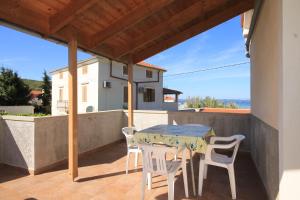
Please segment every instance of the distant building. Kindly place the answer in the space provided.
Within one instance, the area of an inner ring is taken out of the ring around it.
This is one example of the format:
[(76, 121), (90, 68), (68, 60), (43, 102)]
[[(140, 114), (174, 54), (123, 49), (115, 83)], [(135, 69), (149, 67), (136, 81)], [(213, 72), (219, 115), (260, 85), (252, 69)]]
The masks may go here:
[(29, 104), (34, 105), (40, 106), (44, 103), (43, 102), (41, 98), (42, 94), (43, 94), (43, 90), (41, 89), (39, 90), (31, 90), (30, 93), (30, 97)]
[[(93, 58), (82, 61), (78, 63), (78, 112), (80, 113), (119, 109), (127, 109), (127, 98), (128, 94), (127, 83), (127, 65), (101, 57), (93, 57)], [(163, 89), (163, 74), (166, 70), (160, 67), (145, 62), (140, 62), (133, 67), (134, 86), (134, 108), (144, 110), (178, 110), (178, 95), (182, 93), (175, 90)], [(60, 115), (68, 112), (68, 68), (66, 67), (51, 72), (52, 78), (52, 115)], [(172, 102), (164, 102), (164, 94), (169, 95), (175, 95), (175, 100)]]

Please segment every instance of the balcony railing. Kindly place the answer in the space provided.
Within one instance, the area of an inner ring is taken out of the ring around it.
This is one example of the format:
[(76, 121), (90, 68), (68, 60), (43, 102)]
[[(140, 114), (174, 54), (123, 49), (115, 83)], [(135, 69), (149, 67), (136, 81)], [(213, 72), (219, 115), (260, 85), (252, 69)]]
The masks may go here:
[(58, 100), (57, 103), (57, 109), (61, 112), (66, 112), (67, 114), (68, 110), (68, 100)]

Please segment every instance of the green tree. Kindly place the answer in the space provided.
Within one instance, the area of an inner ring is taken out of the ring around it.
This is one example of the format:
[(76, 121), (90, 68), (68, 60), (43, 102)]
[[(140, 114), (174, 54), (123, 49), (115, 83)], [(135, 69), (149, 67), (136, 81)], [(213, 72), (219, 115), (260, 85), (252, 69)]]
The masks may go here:
[(43, 106), (51, 106), (51, 81), (49, 76), (48, 76), (46, 71), (44, 71), (43, 76), (43, 83), (41, 87), (42, 87), (43, 92), (42, 97), (41, 96), (43, 102)]
[(14, 73), (11, 69), (3, 68), (3, 66), (0, 70), (0, 105), (4, 105), (8, 106), (15, 105), (27, 105), (30, 98), (30, 90), (28, 86), (22, 80), (18, 75), (15, 71)]
[(186, 104), (188, 108), (206, 108), (204, 107), (211, 108), (231, 108), (235, 109), (239, 107), (235, 104), (236, 103), (231, 102), (225, 105), (223, 102), (219, 101), (217, 99), (208, 96), (203, 99), (199, 97), (188, 97), (186, 101)]

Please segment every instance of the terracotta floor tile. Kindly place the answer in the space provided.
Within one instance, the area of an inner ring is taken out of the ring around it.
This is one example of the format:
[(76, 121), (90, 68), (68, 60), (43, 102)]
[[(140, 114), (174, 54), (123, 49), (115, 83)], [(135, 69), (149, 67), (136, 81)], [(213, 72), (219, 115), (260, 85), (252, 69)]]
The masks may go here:
[[(142, 162), (140, 157), (138, 169), (134, 171), (133, 160), (133, 155), (131, 158), (129, 175), (125, 175), (126, 147), (125, 142), (89, 155), (79, 160), (79, 177), (75, 183), (71, 181), (66, 169), (66, 165), (58, 167), (57, 169), (35, 176), (30, 176), (11, 167), (5, 166), (0, 166), (0, 199), (7, 200), (24, 199), (59, 200), (63, 199), (70, 200), (84, 199), (105, 200), (128, 200), (140, 199), (141, 189), (141, 172)], [(248, 200), (257, 199), (267, 199), (265, 191), (249, 154), (242, 153), (238, 155), (236, 162), (237, 194), (238, 199)], [(218, 200), (231, 199), (230, 189), (228, 177), (226, 170), (215, 167), (209, 167), (208, 172), (208, 178), (204, 181), (203, 196), (198, 200)], [(165, 177), (154, 177), (153, 180), (152, 190), (145, 189), (145, 199), (150, 200), (154, 199), (159, 200), (167, 199), (167, 182)], [(175, 199), (185, 199), (183, 180), (181, 172), (178, 172), (175, 187)], [(189, 183), (189, 191), (190, 199), (198, 199), (192, 196), (192, 188), (190, 172), (190, 166), (187, 166)], [(195, 174), (196, 180), (198, 175), (198, 166), (199, 156), (194, 155)]]

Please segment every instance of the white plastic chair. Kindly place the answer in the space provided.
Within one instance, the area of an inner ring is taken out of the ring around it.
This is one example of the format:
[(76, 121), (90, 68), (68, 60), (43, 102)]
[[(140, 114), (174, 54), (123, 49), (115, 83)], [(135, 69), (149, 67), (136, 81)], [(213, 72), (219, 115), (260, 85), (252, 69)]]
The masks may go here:
[[(190, 157), (190, 164), (191, 170), (192, 180), (193, 194), (196, 195), (196, 191), (195, 180), (194, 170), (193, 161), (193, 153), (191, 149), (189, 149)], [(197, 126), (201, 127), (205, 125), (199, 124), (182, 124), (185, 126)]]
[(152, 188), (151, 187), (151, 181), (152, 175), (158, 175), (167, 176), (168, 182), (168, 200), (174, 200), (174, 185), (176, 172), (182, 167), (185, 193), (186, 198), (188, 198), (188, 185), (187, 181), (186, 162), (186, 150), (184, 147), (182, 150), (182, 160), (166, 160), (167, 153), (171, 153), (177, 156), (178, 152), (178, 149), (164, 146), (157, 146), (145, 144), (141, 144), (140, 146), (142, 150), (143, 160), (143, 167), (142, 186), (141, 199), (144, 200), (144, 192), (146, 183), (148, 178), (148, 189)]
[[(208, 144), (206, 152), (204, 158), (200, 159), (199, 170), (199, 176), (198, 195), (201, 196), (202, 194), (203, 178), (206, 179), (207, 175), (207, 167), (208, 165), (212, 165), (225, 168), (228, 170), (229, 177), (232, 196), (232, 199), (236, 199), (236, 187), (235, 178), (234, 167), (234, 163), (238, 150), (240, 144), (243, 139), (245, 139), (245, 136), (241, 135), (232, 135), (234, 136), (226, 137), (211, 137), (210, 142), (210, 144)], [(215, 152), (214, 149), (229, 149), (233, 148), (234, 147), (233, 153), (231, 157), (221, 154)], [(220, 142), (218, 141), (225, 142), (231, 142), (228, 144), (215, 144), (215, 142)]]
[(126, 174), (128, 174), (128, 170), (130, 155), (130, 153), (134, 153), (135, 155), (135, 169), (137, 168), (138, 162), (138, 158), (139, 154), (141, 151), (137, 145), (132, 145), (131, 142), (133, 140), (134, 136), (134, 132), (136, 131), (135, 127), (126, 127), (122, 128), (122, 133), (125, 135), (127, 144), (127, 151), (126, 168)]

